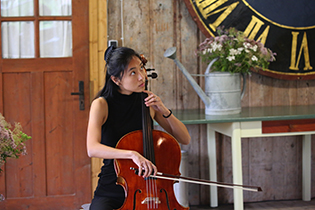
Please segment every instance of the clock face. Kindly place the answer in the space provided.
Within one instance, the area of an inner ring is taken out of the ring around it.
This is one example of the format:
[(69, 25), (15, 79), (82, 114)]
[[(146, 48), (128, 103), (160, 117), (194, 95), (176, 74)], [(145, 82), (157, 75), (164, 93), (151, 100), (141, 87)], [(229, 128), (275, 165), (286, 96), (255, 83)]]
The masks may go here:
[(200, 30), (208, 37), (217, 35), (216, 31), (217, 27), (222, 26), (226, 28), (233, 27), (244, 32), (248, 38), (261, 41), (267, 47), (277, 54), (276, 61), (270, 63), (269, 69), (265, 70), (259, 70), (260, 74), (276, 78), (289, 80), (306, 79), (315, 79), (315, 1), (309, 0), (300, 0), (298, 1), (288, 0), (192, 0), (184, 0), (185, 3), (192, 17), (197, 24)]

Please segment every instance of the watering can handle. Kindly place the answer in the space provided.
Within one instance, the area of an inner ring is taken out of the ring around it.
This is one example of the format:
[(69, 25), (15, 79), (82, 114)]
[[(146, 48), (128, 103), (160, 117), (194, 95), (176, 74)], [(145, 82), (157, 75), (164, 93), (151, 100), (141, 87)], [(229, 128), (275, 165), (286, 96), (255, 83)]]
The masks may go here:
[(241, 73), (241, 74), (243, 78), (243, 88), (241, 94), (241, 100), (243, 98), (246, 88), (246, 77), (244, 73)]

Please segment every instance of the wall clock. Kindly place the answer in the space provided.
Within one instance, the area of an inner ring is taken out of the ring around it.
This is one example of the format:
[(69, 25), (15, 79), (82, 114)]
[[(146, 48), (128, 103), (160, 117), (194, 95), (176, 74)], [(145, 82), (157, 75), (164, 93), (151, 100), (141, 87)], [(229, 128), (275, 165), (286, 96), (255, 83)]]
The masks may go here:
[(274, 52), (277, 52), (276, 61), (271, 63), (268, 70), (259, 70), (260, 74), (280, 79), (293, 80), (300, 80), (315, 79), (315, 1), (305, 0), (276, 0), (278, 1), (270, 0), (184, 0), (185, 3), (193, 19), (197, 24), (199, 29), (208, 37), (217, 35), (216, 30), (218, 26), (224, 26), (225, 28), (234, 27), (246, 34), (251, 39), (259, 40)]

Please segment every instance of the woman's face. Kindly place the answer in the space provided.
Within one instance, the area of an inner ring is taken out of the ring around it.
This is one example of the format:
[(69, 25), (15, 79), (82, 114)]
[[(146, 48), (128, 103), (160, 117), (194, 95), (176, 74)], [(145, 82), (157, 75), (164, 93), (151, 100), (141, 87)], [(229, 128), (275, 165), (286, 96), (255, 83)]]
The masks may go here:
[(134, 56), (130, 62), (121, 79), (115, 78), (113, 79), (116, 84), (120, 87), (120, 93), (127, 95), (129, 95), (133, 93), (134, 92), (142, 92), (145, 88), (145, 84), (146, 72), (142, 62), (141, 61), (138, 57)]

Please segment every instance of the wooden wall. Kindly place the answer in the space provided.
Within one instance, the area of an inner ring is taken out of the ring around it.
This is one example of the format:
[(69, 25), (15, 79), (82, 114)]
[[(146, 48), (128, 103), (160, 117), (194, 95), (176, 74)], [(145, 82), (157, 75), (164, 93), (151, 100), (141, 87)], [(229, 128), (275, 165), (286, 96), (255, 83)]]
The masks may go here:
[[(119, 41), (119, 46), (125, 46), (133, 48), (148, 58), (148, 67), (154, 67), (159, 76), (156, 80), (150, 82), (149, 88), (161, 97), (167, 107), (171, 109), (183, 109), (204, 108), (203, 103), (182, 74), (177, 68), (172, 60), (164, 58), (163, 54), (166, 49), (173, 46), (177, 46), (177, 57), (191, 74), (204, 73), (205, 67), (193, 53), (199, 42), (206, 38), (201, 33), (192, 19), (182, 0), (108, 0), (108, 40), (114, 39)], [(254, 193), (244, 192), (244, 202), (270, 200), (295, 199), (301, 199), (302, 195), (301, 188), (301, 137), (272, 137), (270, 138), (248, 138), (242, 140), (244, 184), (259, 185), (265, 190), (261, 193)], [(270, 78), (253, 73), (248, 78), (248, 84), (245, 95), (242, 101), (242, 106), (301, 105), (315, 104), (315, 81), (287, 81)], [(189, 176), (207, 179), (209, 175), (208, 168), (206, 129), (206, 125), (187, 125), (192, 138), (191, 145), (181, 147), (188, 151)], [(230, 138), (217, 133), (218, 181), (232, 182), (232, 170), (230, 144)], [(209, 191), (208, 187), (190, 184), (189, 189), (189, 205), (209, 204)], [(233, 191), (220, 188), (219, 193), (219, 203), (233, 203)], [(315, 175), (315, 156), (312, 156), (312, 174)], [(312, 154), (315, 154), (315, 137), (312, 138)], [(312, 196), (315, 196), (315, 178), (313, 178)], [(195, 78), (202, 87), (204, 82), (201, 78)]]

